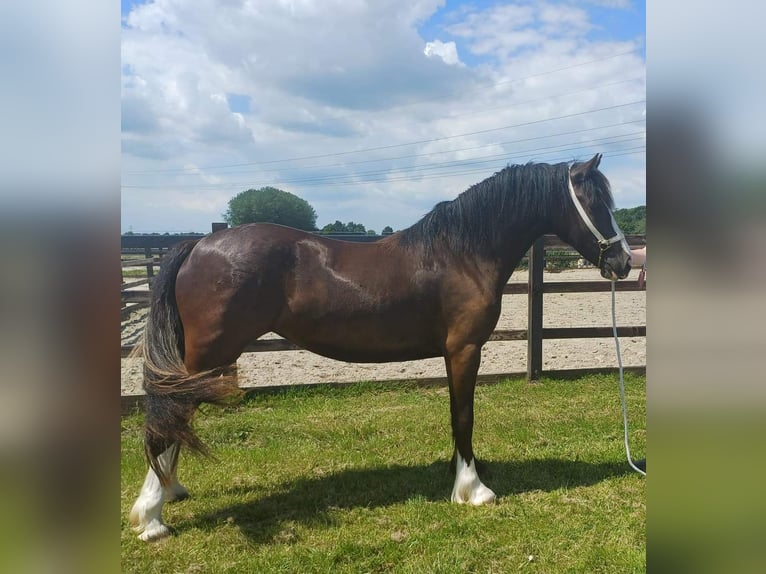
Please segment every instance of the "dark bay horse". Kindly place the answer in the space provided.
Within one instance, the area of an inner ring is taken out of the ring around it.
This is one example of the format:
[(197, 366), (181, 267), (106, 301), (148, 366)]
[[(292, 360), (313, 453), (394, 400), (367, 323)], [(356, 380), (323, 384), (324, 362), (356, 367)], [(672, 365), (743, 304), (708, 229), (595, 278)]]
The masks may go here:
[(217, 232), (200, 240), (179, 245), (166, 256), (154, 284), (150, 312), (138, 354), (144, 358), (146, 401), (145, 446), (150, 468), (140, 494), (131, 512), (131, 522), (144, 541), (159, 538), (170, 533), (161, 516), (163, 503), (188, 496), (175, 476), (180, 447), (205, 450), (189, 423), (199, 403), (217, 403), (238, 392), (235, 381), (222, 375), (222, 368), (233, 363), (250, 342), (271, 331), (308, 350), (338, 360), (354, 362), (391, 362), (444, 356), (448, 378), (456, 476), (451, 501), (477, 505), (494, 501), (495, 495), (478, 477), (472, 445), (474, 391), (482, 346), (486, 343), (500, 315), (503, 288), (516, 266), (538, 236), (553, 232), (600, 268), (602, 276), (613, 281), (626, 276), (630, 269), (630, 250), (612, 216), (613, 202), (608, 181), (598, 169), (600, 154), (585, 163), (511, 165), (458, 196), (455, 200), (441, 203), (411, 227), (373, 243), (343, 242), (273, 224), (251, 224)]

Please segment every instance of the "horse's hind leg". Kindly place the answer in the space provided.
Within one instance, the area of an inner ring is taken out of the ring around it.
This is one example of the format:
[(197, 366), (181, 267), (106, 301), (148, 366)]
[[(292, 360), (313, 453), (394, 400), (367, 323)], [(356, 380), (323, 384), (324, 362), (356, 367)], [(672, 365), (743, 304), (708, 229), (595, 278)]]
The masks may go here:
[(453, 502), (477, 505), (493, 502), (496, 497), (494, 492), (483, 484), (479, 478), (472, 446), (472, 437), (474, 418), (474, 393), (480, 358), (480, 346), (468, 345), (450, 354), (446, 357), (451, 403), (451, 412), (453, 435), (455, 442), (455, 451), (456, 475), (451, 498)]
[(178, 481), (177, 474), (177, 470), (180, 447), (179, 443), (174, 443), (167, 451), (170, 461), (170, 465), (168, 469), (168, 474), (170, 478), (169, 484), (164, 487), (164, 498), (165, 502), (174, 502), (184, 500), (190, 497), (188, 490)]
[(186, 489), (178, 483), (175, 472), (179, 453), (179, 444), (173, 444), (158, 456), (158, 461), (164, 471), (173, 477), (169, 485), (163, 487), (154, 470), (149, 468), (139, 496), (135, 502), (130, 513), (130, 523), (134, 530), (139, 533), (139, 539), (146, 541), (154, 540), (170, 535), (170, 530), (164, 523), (162, 519), (162, 508), (164, 503), (173, 500), (179, 500), (182, 492), (188, 497)]

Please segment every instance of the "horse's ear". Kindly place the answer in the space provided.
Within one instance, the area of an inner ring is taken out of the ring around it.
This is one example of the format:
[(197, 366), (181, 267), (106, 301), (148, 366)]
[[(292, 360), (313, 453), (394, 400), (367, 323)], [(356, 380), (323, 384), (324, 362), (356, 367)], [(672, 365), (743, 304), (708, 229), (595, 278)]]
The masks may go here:
[(593, 171), (597, 169), (600, 163), (603, 154), (598, 153), (590, 160), (580, 164), (573, 168), (571, 172), (571, 177), (574, 183), (579, 183)]

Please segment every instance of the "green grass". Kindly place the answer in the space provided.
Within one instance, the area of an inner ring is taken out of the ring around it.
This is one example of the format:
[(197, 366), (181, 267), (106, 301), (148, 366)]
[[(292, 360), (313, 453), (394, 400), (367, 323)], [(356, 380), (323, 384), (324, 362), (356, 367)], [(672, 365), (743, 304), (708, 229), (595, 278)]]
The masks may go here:
[(122, 273), (123, 278), (147, 278), (147, 271), (145, 267), (142, 268), (123, 268)]
[[(475, 508), (449, 503), (453, 478), (447, 467), (451, 449), (447, 389), (365, 384), (339, 388), (309, 388), (253, 397), (239, 406), (222, 409), (205, 406), (195, 422), (200, 434), (216, 456), (215, 460), (182, 455), (179, 477), (193, 495), (190, 500), (165, 506), (164, 518), (175, 530), (175, 536), (149, 545), (138, 540), (128, 526), (127, 515), (142, 483), (146, 468), (142, 452), (141, 416), (122, 419), (122, 568), (124, 572), (552, 572), (645, 572), (645, 479), (629, 469), (624, 460), (619, 394), (615, 376), (592, 376), (571, 380), (546, 379), (533, 386), (519, 379), (477, 389), (474, 443), (478, 458), (486, 465), (481, 479), (500, 496), (496, 505)], [(628, 374), (626, 378), (633, 456), (645, 456), (645, 377)]]

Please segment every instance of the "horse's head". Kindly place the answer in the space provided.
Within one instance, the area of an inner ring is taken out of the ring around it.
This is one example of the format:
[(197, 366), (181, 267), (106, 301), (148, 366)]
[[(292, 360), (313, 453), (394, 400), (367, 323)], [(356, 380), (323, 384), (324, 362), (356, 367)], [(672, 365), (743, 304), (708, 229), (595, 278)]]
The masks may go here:
[(613, 281), (627, 276), (630, 270), (630, 249), (612, 214), (614, 206), (608, 180), (598, 169), (602, 154), (596, 154), (591, 160), (581, 163), (574, 163), (569, 169), (566, 205), (557, 233), (561, 238), (573, 246), (587, 259), (599, 268), (602, 276)]

